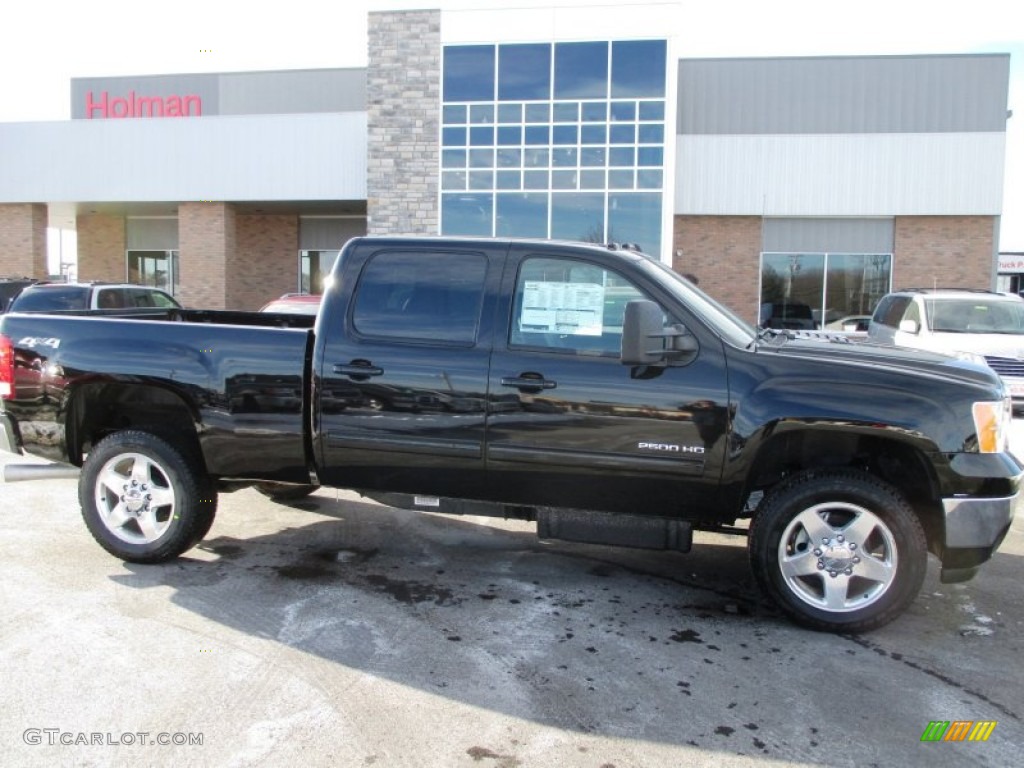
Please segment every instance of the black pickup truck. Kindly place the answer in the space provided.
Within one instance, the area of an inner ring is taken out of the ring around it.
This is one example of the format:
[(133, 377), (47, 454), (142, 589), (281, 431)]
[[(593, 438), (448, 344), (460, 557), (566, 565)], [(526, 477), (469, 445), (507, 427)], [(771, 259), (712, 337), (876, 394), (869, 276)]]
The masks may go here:
[[(77, 473), (84, 521), (100, 545), (125, 561), (158, 562), (174, 558), (200, 541), (212, 525), (219, 491), (252, 485), (278, 498), (301, 496), (320, 485), (349, 488), (408, 507), (535, 520), (542, 538), (687, 551), (695, 529), (746, 535), (753, 570), (765, 591), (797, 622), (818, 629), (853, 632), (879, 627), (907, 608), (921, 587), (929, 551), (941, 560), (943, 581), (967, 581), (993, 553), (1011, 525), (1024, 466), (1006, 449), (1011, 406), (999, 378), (987, 368), (953, 358), (860, 344), (813, 333), (754, 329), (662, 264), (629, 249), (552, 241), (369, 237), (350, 240), (339, 258), (317, 318), (288, 317), (291, 328), (261, 327), (276, 320), (269, 314), (168, 309), (121, 317), (8, 314), (0, 319), (0, 448), (51, 458), (40, 476)], [(23, 464), (7, 466), (8, 481), (32, 474)]]

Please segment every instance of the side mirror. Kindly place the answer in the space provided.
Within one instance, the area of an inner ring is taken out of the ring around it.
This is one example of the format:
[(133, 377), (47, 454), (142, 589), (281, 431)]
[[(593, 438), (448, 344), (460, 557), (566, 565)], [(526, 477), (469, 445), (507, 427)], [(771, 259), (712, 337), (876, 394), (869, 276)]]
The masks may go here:
[(918, 322), (914, 320), (902, 320), (899, 325), (898, 330), (902, 332), (913, 334), (918, 334), (920, 330), (920, 326)]
[(665, 366), (669, 359), (677, 359), (694, 354), (698, 348), (696, 340), (682, 325), (663, 326), (663, 312), (656, 303), (648, 300), (634, 300), (626, 304), (624, 314), (620, 361), (623, 365), (638, 366)]

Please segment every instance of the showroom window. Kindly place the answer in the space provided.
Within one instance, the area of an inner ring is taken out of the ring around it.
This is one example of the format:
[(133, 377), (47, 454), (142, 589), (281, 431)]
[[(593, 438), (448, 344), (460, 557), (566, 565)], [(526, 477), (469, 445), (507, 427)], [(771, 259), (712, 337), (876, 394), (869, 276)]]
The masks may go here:
[(177, 294), (179, 285), (178, 264), (178, 250), (128, 250), (126, 256), (126, 282), (158, 288), (172, 295)]
[(652, 255), (660, 255), (665, 174), (667, 46), (665, 39), (552, 43), (446, 46), (443, 57), (443, 100), (441, 116), (441, 233), (454, 235), (514, 236), (635, 243)]
[(842, 329), (870, 315), (881, 298), (891, 290), (892, 254), (782, 253), (763, 253), (761, 263), (761, 279), (759, 325), (800, 329)]

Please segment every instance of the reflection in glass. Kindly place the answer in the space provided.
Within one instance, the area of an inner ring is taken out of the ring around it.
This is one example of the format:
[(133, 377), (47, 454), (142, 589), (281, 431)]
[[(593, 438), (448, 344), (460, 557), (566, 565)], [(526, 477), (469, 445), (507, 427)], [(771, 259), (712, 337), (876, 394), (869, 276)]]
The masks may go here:
[(495, 63), (495, 50), (493, 45), (479, 45), (477, 46), (450, 46), (444, 48), (443, 59), (443, 101), (447, 102), (494, 101)]
[(554, 99), (596, 98), (605, 98), (607, 94), (608, 66), (608, 43), (603, 42), (584, 42), (560, 43), (555, 45), (555, 68)]
[(493, 194), (442, 194), (442, 230), (445, 234), (456, 235), (490, 236), (492, 232), (493, 204)]
[(604, 195), (600, 193), (553, 193), (551, 197), (551, 237), (555, 239), (577, 240), (600, 243), (604, 243)]
[(546, 193), (529, 193), (507, 194), (496, 194), (496, 235), (515, 237), (546, 237), (547, 231), (548, 205)]
[(661, 97), (665, 94), (667, 44), (665, 40), (648, 40), (644, 41), (616, 41), (612, 43), (612, 59), (611, 92), (612, 97)]
[(613, 242), (637, 243), (646, 254), (659, 254), (661, 249), (661, 194), (654, 192), (621, 192), (609, 194), (608, 240)]
[(523, 100), (550, 100), (550, 70), (551, 48), (550, 44), (510, 44), (498, 46), (498, 97), (500, 101)]

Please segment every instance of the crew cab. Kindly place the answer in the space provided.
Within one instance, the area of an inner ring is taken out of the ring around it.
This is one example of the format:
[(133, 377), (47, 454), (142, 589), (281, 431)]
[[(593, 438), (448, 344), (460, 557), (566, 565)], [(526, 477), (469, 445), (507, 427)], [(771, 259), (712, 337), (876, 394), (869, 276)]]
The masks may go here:
[[(688, 551), (694, 529), (744, 535), (757, 581), (792, 619), (811, 628), (847, 632), (870, 630), (894, 618), (916, 598), (930, 552), (940, 560), (943, 581), (967, 581), (999, 546), (1012, 521), (1024, 467), (1008, 450), (1009, 400), (998, 376), (986, 366), (927, 352), (911, 352), (804, 331), (754, 329), (672, 270), (643, 254), (609, 246), (536, 240), (367, 237), (350, 240), (341, 253), (316, 317), (288, 316), (287, 327), (269, 327), (286, 315), (175, 309), (128, 317), (7, 314), (0, 321), (0, 448), (42, 455), (56, 462), (40, 471), (9, 464), (8, 478), (78, 474), (83, 520), (98, 543), (115, 556), (135, 563), (175, 559), (203, 538), (214, 520), (218, 492), (252, 484), (271, 494), (297, 496), (323, 485), (353, 489), (397, 505), (447, 512), (500, 515), (534, 521), (543, 538)], [(22, 395), (28, 385), (44, 390), (42, 398)]]

